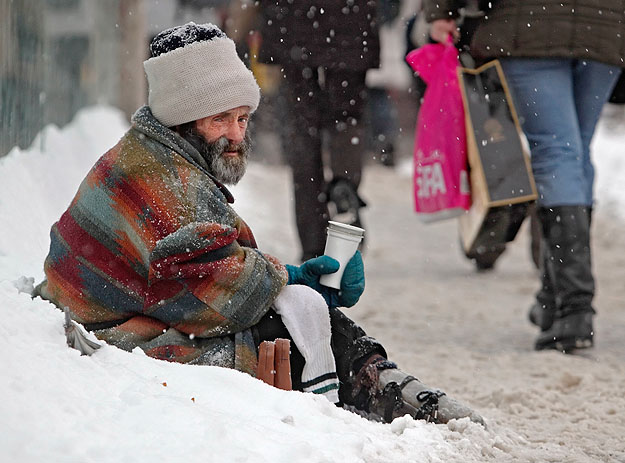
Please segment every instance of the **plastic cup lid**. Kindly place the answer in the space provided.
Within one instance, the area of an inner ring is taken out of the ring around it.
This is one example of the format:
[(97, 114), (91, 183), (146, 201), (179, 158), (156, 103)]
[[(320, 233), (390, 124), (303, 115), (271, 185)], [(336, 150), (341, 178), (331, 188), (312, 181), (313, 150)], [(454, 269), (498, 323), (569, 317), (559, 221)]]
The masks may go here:
[(360, 237), (364, 236), (365, 229), (360, 228), (355, 226), (334, 221), (328, 221), (329, 226), (327, 227), (335, 230), (340, 231)]

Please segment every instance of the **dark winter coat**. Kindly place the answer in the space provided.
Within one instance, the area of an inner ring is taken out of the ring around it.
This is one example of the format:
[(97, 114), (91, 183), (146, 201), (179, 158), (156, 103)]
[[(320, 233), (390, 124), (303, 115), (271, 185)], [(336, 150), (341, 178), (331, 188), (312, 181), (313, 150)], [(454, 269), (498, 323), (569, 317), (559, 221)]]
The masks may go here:
[[(480, 23), (474, 35), (471, 47), (471, 54), (479, 60), (485, 60), (509, 56), (518, 57), (558, 57), (595, 60), (603, 63), (625, 67), (625, 5), (622, 0), (493, 0), (491, 9)], [(438, 19), (458, 16), (458, 9), (466, 2), (458, 0), (424, 0), (424, 13), (428, 22)]]
[(262, 39), (259, 60), (269, 64), (273, 63), (285, 66), (314, 67), (325, 66), (330, 68), (349, 69), (353, 71), (362, 71), (379, 66), (379, 40), (375, 1), (371, 0), (352, 0), (348, 1), (320, 0), (313, 2), (302, 0), (260, 0), (260, 9), (262, 17), (260, 28)]
[(50, 252), (45, 262), (46, 281), (40, 289), (41, 296), (61, 307), (68, 307), (73, 318), (95, 331), (97, 337), (126, 350), (140, 347), (149, 355), (156, 358), (187, 363), (217, 365), (254, 373), (257, 356), (250, 329), (268, 310), (287, 280), (286, 269), (276, 259), (258, 252), (251, 230), (229, 205), (233, 200), (229, 192), (210, 175), (205, 161), (189, 143), (155, 119), (147, 106), (135, 113), (132, 127), (118, 144), (101, 157), (87, 175), (68, 209), (52, 228)]

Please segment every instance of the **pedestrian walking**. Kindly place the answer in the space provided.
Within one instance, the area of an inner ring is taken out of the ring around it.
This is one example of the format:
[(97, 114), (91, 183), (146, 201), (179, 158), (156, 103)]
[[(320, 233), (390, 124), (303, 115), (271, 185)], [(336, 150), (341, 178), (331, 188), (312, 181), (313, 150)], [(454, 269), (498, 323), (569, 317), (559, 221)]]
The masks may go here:
[(379, 66), (379, 43), (375, 1), (357, 0), (346, 2), (323, 0), (313, 3), (302, 0), (260, 1), (262, 18), (260, 29), (262, 40), (259, 56), (261, 62), (280, 65), (284, 79), (282, 83), (285, 92), (284, 151), (292, 170), (297, 230), (302, 249), (301, 261), (324, 254), (326, 222), (330, 218), (361, 227), (360, 208), (366, 205), (357, 192), (362, 178), (365, 138), (363, 119), (368, 90), (365, 81), (367, 70)]
[[(496, 58), (501, 61), (531, 152), (531, 163), (538, 191), (537, 212), (542, 231), (541, 284), (529, 314), (530, 321), (542, 329), (535, 343), (535, 349), (555, 349), (567, 352), (592, 346), (594, 338), (593, 319), (595, 312), (592, 303), (595, 292), (595, 282), (592, 270), (590, 230), (593, 204), (594, 169), (590, 151), (590, 143), (604, 104), (608, 99), (625, 63), (625, 11), (621, 2), (616, 0), (543, 0), (537, 1), (515, 0), (492, 0), (478, 5), (484, 13), (477, 25), (470, 44), (471, 54), (479, 63)], [(439, 42), (445, 42), (449, 34), (458, 35), (456, 21), (468, 2), (456, 0), (424, 0), (424, 14), (430, 25), (430, 37)]]

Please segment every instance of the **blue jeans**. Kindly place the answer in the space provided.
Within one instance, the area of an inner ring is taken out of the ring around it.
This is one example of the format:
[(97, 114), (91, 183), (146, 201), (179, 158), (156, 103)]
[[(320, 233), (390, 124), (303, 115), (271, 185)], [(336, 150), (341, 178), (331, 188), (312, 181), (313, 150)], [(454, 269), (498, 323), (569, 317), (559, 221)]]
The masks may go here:
[(619, 67), (588, 60), (557, 58), (506, 58), (500, 59), (522, 127), (530, 146), (532, 167), (538, 191), (538, 205), (544, 207), (572, 205), (592, 206), (593, 198), (594, 169), (590, 155), (590, 143), (603, 106), (609, 97), (621, 71)]

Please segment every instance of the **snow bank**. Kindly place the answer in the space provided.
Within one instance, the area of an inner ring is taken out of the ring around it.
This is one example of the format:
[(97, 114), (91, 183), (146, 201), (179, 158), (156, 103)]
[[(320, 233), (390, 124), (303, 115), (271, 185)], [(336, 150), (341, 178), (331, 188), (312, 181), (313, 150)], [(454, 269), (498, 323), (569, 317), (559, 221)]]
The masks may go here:
[(39, 280), (43, 277), (41, 257), (47, 255), (50, 227), (68, 206), (84, 176), (99, 157), (117, 142), (128, 126), (122, 113), (115, 109), (104, 107), (82, 109), (76, 116), (74, 121), (61, 130), (52, 124), (42, 130), (28, 150), (13, 149), (8, 155), (0, 159), (0, 221), (2, 228), (0, 235), (0, 279), (17, 277), (22, 273), (34, 276)]
[[(306, 461), (446, 461), (461, 457), (478, 458), (484, 446), (491, 452), (490, 436), (477, 425), (461, 422), (454, 425), (455, 429), (418, 422), (408, 418), (398, 419), (391, 425), (372, 423), (334, 406), (322, 397), (278, 390), (237, 371), (213, 367), (193, 367), (153, 360), (138, 351), (128, 353), (107, 345), (91, 357), (81, 357), (77, 351), (67, 348), (64, 341), (62, 313), (41, 300), (32, 300), (27, 294), (19, 293), (11, 283), (4, 281), (0, 285), (3, 301), (0, 345), (4, 380), (0, 384), (1, 405), (0, 452), (4, 461), (152, 462), (173, 459), (177, 461), (260, 461), (283, 462)], [(471, 434), (480, 438), (471, 443)]]

